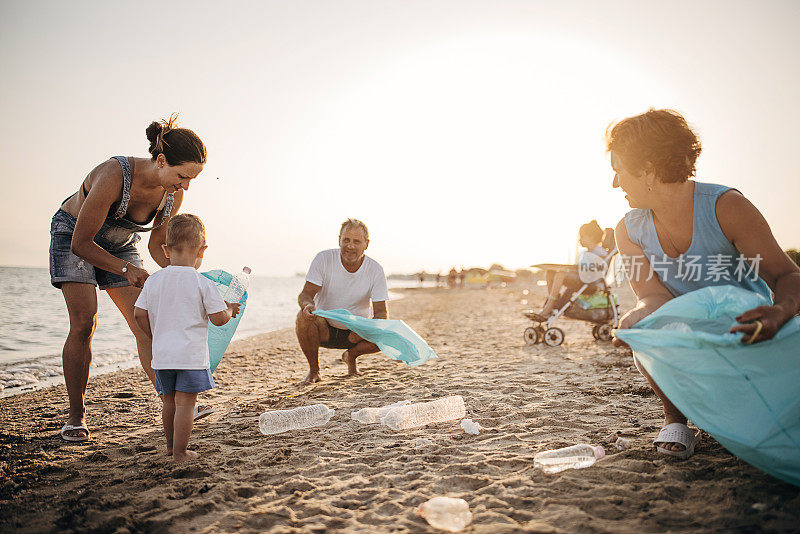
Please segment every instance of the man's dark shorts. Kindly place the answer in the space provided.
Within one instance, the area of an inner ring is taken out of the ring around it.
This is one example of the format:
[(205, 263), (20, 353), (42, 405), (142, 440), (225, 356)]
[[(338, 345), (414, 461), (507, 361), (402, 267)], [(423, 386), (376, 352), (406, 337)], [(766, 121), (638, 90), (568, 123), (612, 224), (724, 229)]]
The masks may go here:
[(348, 349), (354, 347), (357, 343), (350, 342), (348, 338), (351, 332), (350, 330), (336, 328), (328, 324), (329, 334), (329, 338), (327, 342), (320, 343), (321, 347), (333, 349)]

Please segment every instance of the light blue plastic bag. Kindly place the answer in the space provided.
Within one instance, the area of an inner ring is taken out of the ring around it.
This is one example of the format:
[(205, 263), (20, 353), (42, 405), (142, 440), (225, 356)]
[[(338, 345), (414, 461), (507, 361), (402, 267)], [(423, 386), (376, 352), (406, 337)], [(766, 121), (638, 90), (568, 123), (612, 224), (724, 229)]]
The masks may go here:
[(339, 322), (363, 338), (376, 344), (384, 354), (393, 359), (401, 361), (411, 366), (419, 365), (432, 358), (439, 358), (435, 353), (417, 333), (401, 320), (379, 319), (371, 319), (357, 316), (343, 309), (325, 311), (317, 310), (312, 313), (316, 315)]
[[(215, 326), (209, 322), (208, 342), (210, 361), (210, 369), (213, 372), (219, 364), (232, 338), (245, 310), (248, 294), (246, 291), (240, 301), (240, 307), (238, 315), (223, 326)], [(231, 274), (223, 270), (212, 270), (212, 271), (201, 273), (215, 283), (221, 295), (224, 294), (230, 284), (233, 277)]]
[(737, 323), (734, 318), (747, 310), (772, 303), (759, 294), (732, 286), (714, 286), (691, 292), (671, 300), (630, 329), (616, 331), (615, 335), (632, 347), (635, 356), (674, 405), (696, 425), (710, 434), (728, 450), (743, 460), (780, 479), (800, 486), (800, 317), (792, 318), (771, 340), (750, 345), (742, 344), (742, 333), (731, 334), (727, 331)]

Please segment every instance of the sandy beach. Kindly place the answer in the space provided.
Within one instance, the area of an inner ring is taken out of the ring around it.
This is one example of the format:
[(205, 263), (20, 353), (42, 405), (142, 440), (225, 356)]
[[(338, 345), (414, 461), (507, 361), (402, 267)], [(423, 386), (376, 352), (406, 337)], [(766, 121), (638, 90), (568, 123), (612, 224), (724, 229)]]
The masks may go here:
[[(390, 306), (391, 316), (404, 319), (436, 350), (440, 358), (412, 368), (379, 354), (360, 358), (361, 377), (346, 378), (339, 351), (321, 351), (323, 382), (306, 388), (298, 384), (308, 370), (291, 328), (234, 342), (214, 376), (218, 388), (201, 397), (215, 406), (215, 413), (196, 424), (189, 447), (201, 453), (199, 461), (173, 467), (167, 460), (160, 422), (160, 404), (141, 368), (90, 378), (86, 407), (93, 440), (83, 444), (66, 444), (57, 435), (66, 418), (67, 396), (63, 385), (0, 400), (0, 532), (436, 532), (416, 513), (420, 504), (439, 494), (463, 498), (469, 503), (474, 522), (464, 532), (730, 532), (795, 531), (800, 523), (800, 489), (771, 477), (735, 458), (706, 434), (692, 458), (684, 461), (656, 454), (651, 442), (662, 422), (660, 406), (643, 378), (634, 370), (630, 352), (593, 339), (587, 323), (563, 320), (566, 340), (562, 347), (524, 346), (522, 332), (529, 323), (519, 311), (542, 304), (541, 290), (523, 296), (522, 288), (486, 289), (411, 289)], [(471, 418), (485, 427), (478, 436), (466, 434), (456, 421), (404, 432), (351, 421), (350, 411), (404, 400), (425, 401), (448, 395), (463, 395)], [(264, 410), (289, 408), (322, 402), (337, 411), (327, 426), (265, 437), (258, 431), (257, 418)], [(578, 442), (605, 445), (608, 455), (590, 468), (547, 475), (533, 468), (533, 453)], [(621, 452), (608, 443), (613, 435), (631, 439), (633, 448)], [(415, 448), (418, 438), (430, 440), (430, 444)], [(631, 305), (630, 295), (624, 293), (623, 304)]]

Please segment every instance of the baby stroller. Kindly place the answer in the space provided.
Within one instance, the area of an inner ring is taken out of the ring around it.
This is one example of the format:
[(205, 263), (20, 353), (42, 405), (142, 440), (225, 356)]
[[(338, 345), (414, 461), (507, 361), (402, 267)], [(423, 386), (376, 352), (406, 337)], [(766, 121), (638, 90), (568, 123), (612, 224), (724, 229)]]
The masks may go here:
[[(564, 331), (554, 325), (562, 316), (592, 323), (592, 335), (596, 340), (611, 341), (612, 331), (617, 325), (620, 314), (618, 300), (614, 287), (614, 281), (610, 284), (607, 280), (609, 272), (613, 273), (611, 266), (618, 251), (614, 245), (613, 229), (607, 229), (601, 246), (610, 253), (605, 259), (605, 268), (600, 279), (590, 283), (585, 283), (574, 293), (566, 304), (555, 310), (551, 316), (545, 319), (533, 310), (524, 311), (523, 315), (532, 321), (535, 325), (525, 329), (523, 335), (526, 345), (542, 343), (553, 347), (561, 345), (564, 339)], [(544, 264), (532, 267), (557, 269), (561, 267), (574, 269), (575, 266)]]

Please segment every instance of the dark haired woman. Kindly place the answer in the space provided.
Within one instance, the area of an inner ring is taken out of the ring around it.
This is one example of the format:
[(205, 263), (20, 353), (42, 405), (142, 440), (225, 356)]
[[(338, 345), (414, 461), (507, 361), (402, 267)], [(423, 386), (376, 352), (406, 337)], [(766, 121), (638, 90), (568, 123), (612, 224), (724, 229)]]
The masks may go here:
[[(688, 180), (695, 174), (695, 162), (701, 151), (701, 144), (682, 116), (675, 111), (650, 109), (647, 113), (625, 119), (609, 128), (606, 141), (615, 175), (613, 185), (623, 190), (632, 209), (617, 225), (615, 234), (619, 251), (628, 264), (629, 280), (638, 300), (638, 305), (621, 319), (620, 328), (629, 328), (674, 297), (712, 285), (735, 285), (761, 294), (773, 303), (746, 311), (736, 318), (739, 323), (730, 330), (744, 333), (748, 343), (759, 342), (772, 338), (785, 323), (800, 311), (800, 270), (778, 245), (767, 222), (757, 208), (738, 191), (725, 186)], [(636, 361), (636, 365), (649, 382), (664, 407), (665, 425), (654, 442), (659, 452), (684, 458), (691, 455), (700, 435), (686, 427), (687, 419), (669, 400)]]
[(85, 395), (92, 356), (91, 343), (97, 320), (98, 301), (95, 287), (105, 290), (122, 313), (135, 337), (141, 365), (152, 382), (155, 377), (150, 366), (151, 354), (150, 342), (136, 324), (133, 314), (134, 304), (148, 275), (135, 245), (141, 238), (140, 233), (151, 232), (148, 248), (153, 259), (162, 267), (169, 265), (161, 246), (165, 241), (166, 221), (177, 212), (192, 180), (201, 172), (206, 161), (206, 147), (192, 130), (175, 127), (173, 114), (169, 121), (153, 122), (146, 130), (151, 158), (115, 156), (94, 168), (83, 181), (78, 191), (64, 201), (51, 222), (50, 266), (51, 283), (62, 291), (68, 309), (70, 328), (62, 353), (64, 375), (70, 404), (68, 421), (61, 431), (62, 438), (68, 441), (84, 441), (90, 437), (85, 422)]

